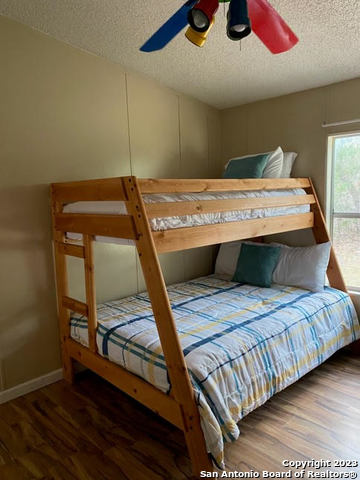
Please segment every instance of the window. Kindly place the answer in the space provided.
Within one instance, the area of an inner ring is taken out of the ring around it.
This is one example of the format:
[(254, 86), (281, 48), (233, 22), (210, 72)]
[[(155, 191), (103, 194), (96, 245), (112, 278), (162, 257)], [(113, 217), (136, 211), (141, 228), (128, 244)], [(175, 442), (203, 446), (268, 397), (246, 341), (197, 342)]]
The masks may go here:
[(347, 286), (354, 290), (360, 290), (360, 132), (343, 135), (334, 135), (329, 137), (328, 146), (328, 165), (330, 174), (329, 205), (328, 214), (331, 234), (334, 246)]

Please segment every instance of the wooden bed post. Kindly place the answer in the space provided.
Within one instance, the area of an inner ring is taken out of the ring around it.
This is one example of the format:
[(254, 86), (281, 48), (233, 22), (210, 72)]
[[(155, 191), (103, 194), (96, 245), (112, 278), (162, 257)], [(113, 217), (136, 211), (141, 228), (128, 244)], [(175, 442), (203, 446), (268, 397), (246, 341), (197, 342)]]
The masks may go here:
[(55, 228), (55, 214), (62, 211), (62, 203), (54, 201), (54, 196), (52, 193), (52, 203), (51, 207), (52, 211), (54, 256), (55, 262), (55, 270), (57, 294), (57, 299), (59, 322), (61, 346), (63, 373), (64, 379), (70, 383), (73, 383), (74, 377), (73, 361), (67, 350), (66, 343), (70, 336), (70, 313), (63, 303), (63, 297), (68, 296), (68, 279), (67, 272), (66, 255), (60, 250), (59, 245), (64, 243), (65, 236), (64, 232), (58, 231)]
[(213, 467), (207, 452), (205, 441), (200, 422), (200, 417), (196, 403), (194, 393), (187, 369), (183, 353), (177, 333), (176, 327), (163, 276), (142, 197), (136, 177), (123, 177), (124, 188), (127, 193), (129, 214), (133, 215), (138, 237), (135, 242), (152, 306), (160, 340), (165, 358), (172, 389), (172, 394), (179, 405), (182, 412), (183, 422), (183, 429), (192, 465), (194, 476), (199, 477), (201, 470), (212, 471)]
[[(315, 203), (310, 206), (311, 210), (314, 214), (314, 224), (312, 229), (316, 243), (332, 242), (326, 225), (325, 219), (311, 178), (309, 178), (310, 186), (308, 190), (314, 195)], [(333, 246), (331, 246), (330, 256), (327, 274), (329, 282), (332, 287), (342, 291), (347, 292), (347, 290)]]

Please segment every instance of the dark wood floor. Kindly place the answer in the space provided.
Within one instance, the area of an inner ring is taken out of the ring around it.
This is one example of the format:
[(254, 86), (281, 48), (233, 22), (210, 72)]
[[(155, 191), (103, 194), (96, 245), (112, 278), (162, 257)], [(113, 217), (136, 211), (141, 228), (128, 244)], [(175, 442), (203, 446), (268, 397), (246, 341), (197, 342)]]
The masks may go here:
[[(71, 480), (79, 479), (84, 480), (165, 480), (190, 478), (190, 466), (181, 432), (133, 401), (104, 381), (87, 371), (79, 375), (73, 387), (62, 381), (0, 406), (0, 480), (44, 479)], [(238, 441), (226, 447), (227, 470), (265, 470), (272, 471), (287, 470), (280, 465), (283, 459), (360, 459), (360, 357), (343, 351), (275, 397), (240, 422), (241, 435)]]

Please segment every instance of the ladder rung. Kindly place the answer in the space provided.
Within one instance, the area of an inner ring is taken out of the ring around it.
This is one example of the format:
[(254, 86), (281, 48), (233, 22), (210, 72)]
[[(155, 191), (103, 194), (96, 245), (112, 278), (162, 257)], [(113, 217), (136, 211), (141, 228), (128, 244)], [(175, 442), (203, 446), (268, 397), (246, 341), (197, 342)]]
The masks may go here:
[(63, 296), (62, 301), (62, 306), (66, 308), (82, 315), (88, 316), (88, 308), (87, 304), (67, 296)]
[(70, 244), (57, 242), (57, 245), (60, 252), (66, 255), (72, 256), (80, 258), (85, 258), (85, 254), (84, 247), (79, 245)]

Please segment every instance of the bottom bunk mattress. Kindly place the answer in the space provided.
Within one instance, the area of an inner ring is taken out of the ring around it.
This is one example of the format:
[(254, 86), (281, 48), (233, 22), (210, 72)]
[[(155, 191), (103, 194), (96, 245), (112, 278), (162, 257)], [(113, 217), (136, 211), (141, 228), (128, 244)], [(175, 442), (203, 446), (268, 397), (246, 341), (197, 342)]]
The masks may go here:
[[(179, 336), (197, 400), (207, 447), (218, 467), (224, 467), (223, 441), (234, 441), (239, 435), (238, 421), (276, 393), (284, 389), (324, 361), (339, 349), (359, 338), (359, 324), (352, 302), (346, 293), (327, 287), (322, 293), (314, 293), (297, 288), (275, 285), (270, 288), (261, 288), (233, 283), (213, 275), (167, 287), (172, 306)], [(97, 345), (100, 354), (141, 377), (165, 392), (170, 392), (166, 366), (147, 292), (126, 298), (98, 305), (98, 323)], [(71, 336), (75, 340), (87, 346), (87, 319), (74, 313), (71, 317)]]

